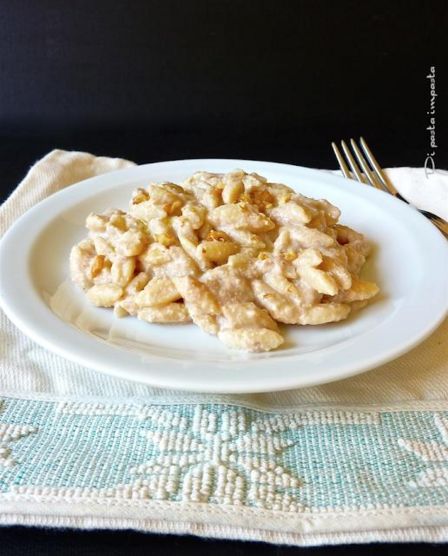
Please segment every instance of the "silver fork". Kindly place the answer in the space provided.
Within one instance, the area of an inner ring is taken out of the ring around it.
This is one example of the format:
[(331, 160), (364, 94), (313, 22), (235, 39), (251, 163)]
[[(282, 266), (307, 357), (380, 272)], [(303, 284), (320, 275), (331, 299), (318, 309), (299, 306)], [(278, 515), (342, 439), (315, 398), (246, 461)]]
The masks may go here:
[[(341, 141), (342, 148), (349, 165), (357, 181), (363, 183), (367, 183), (376, 188), (382, 190), (391, 194), (405, 203), (410, 204), (407, 200), (403, 198), (390, 181), (372, 153), (365, 140), (361, 136), (360, 143), (363, 154), (356, 143), (352, 138), (350, 142), (355, 157), (354, 158), (345, 141)], [(416, 209), (422, 214), (428, 218), (444, 235), (448, 237), (448, 223), (442, 218), (428, 211)], [(332, 146), (342, 172), (346, 178), (353, 179), (350, 171), (337, 145), (333, 141)], [(361, 167), (362, 171), (355, 160), (356, 159)]]

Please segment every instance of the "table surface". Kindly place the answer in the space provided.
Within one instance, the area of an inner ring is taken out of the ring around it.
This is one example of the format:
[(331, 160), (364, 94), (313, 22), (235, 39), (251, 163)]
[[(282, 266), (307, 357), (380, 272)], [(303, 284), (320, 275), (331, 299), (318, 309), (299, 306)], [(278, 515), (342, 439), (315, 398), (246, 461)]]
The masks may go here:
[[(448, 5), (444, 0), (434, 0), (424, 8), (420, 2), (352, 1), (261, 0), (256, 3), (239, 0), (152, 1), (104, 0), (62, 3), (25, 1), (3, 3), (0, 24), (0, 80), (0, 198), (6, 198), (33, 163), (53, 148), (88, 151), (100, 155), (124, 157), (139, 163), (188, 158), (232, 158), (277, 161), (319, 168), (336, 168), (330, 141), (364, 135), (383, 166), (423, 166), (429, 147), (430, 81), (426, 78), (432, 64), (437, 64), (436, 130), (438, 146), (435, 159), (437, 168), (448, 168), (446, 65), (446, 28)], [(159, 554), (236, 554), (240, 555), (341, 554), (446, 554), (444, 545), (410, 545), (382, 544), (313, 548), (290, 548), (271, 545), (113, 531), (77, 531), (10, 527), (0, 528), (0, 556), (68, 554), (84, 555)]]
[(117, 532), (113, 531), (62, 531), (43, 529), (13, 527), (0, 529), (1, 556), (86, 556), (123, 556), (131, 554), (135, 556), (190, 556), (225, 556), (229, 555), (236, 556), (378, 556), (439, 556), (446, 555), (448, 550), (444, 544), (378, 544), (303, 548), (271, 545), (264, 543), (212, 540), (202, 539), (190, 536), (181, 536), (155, 535), (126, 531)]

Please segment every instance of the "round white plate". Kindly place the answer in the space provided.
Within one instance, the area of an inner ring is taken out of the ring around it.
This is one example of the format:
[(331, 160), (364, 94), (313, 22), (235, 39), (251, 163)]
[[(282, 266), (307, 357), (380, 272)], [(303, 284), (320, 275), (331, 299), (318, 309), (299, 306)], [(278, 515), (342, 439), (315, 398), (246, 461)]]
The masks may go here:
[[(35, 341), (66, 358), (105, 373), (158, 386), (206, 392), (260, 392), (294, 388), (337, 380), (370, 369), (396, 357), (413, 347), (431, 333), (446, 315), (448, 303), (448, 244), (438, 231), (418, 212), (387, 194), (328, 173), (289, 165), (241, 160), (205, 160), (176, 161), (144, 165), (92, 178), (61, 191), (32, 208), (12, 226), (0, 243), (0, 297), (2, 306), (12, 321)], [(151, 181), (180, 181), (198, 170), (224, 172), (235, 168), (258, 172), (272, 181), (284, 183), (311, 197), (328, 199), (342, 210), (341, 221), (366, 235), (376, 247), (362, 275), (380, 284), (381, 294), (371, 305), (344, 322), (314, 327), (285, 327), (287, 342), (277, 351), (260, 354), (248, 354), (229, 350), (215, 338), (207, 335), (194, 325), (162, 325), (148, 324), (133, 318), (116, 319), (111, 310), (95, 308), (87, 302), (84, 294), (69, 281), (68, 260), (70, 247), (86, 235), (84, 224), (86, 215), (92, 211), (100, 212), (109, 207), (126, 208), (132, 190)]]

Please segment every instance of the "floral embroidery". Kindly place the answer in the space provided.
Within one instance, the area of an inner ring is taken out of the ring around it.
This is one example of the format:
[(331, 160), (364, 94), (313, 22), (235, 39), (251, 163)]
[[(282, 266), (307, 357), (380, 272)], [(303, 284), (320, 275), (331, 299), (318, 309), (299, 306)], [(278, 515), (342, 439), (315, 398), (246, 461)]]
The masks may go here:
[(247, 505), (285, 511), (296, 511), (298, 504), (295, 494), (299, 486), (299, 479), (282, 465), (281, 455), (294, 442), (283, 437), (286, 427), (277, 422), (275, 433), (269, 425), (269, 417), (249, 423), (245, 412), (238, 409), (225, 411), (219, 415), (199, 406), (195, 410), (192, 420), (182, 419), (175, 413), (161, 412), (158, 423), (163, 423), (163, 428), (142, 432), (157, 448), (159, 454), (152, 460), (133, 469), (138, 478), (134, 485), (156, 498), (168, 499), (177, 493), (183, 501), (238, 505)]
[[(398, 439), (398, 442), (401, 447), (414, 454), (425, 462), (437, 463), (441, 464), (448, 463), (448, 418), (440, 415), (434, 415), (434, 422), (440, 434), (442, 442)], [(410, 486), (415, 487), (419, 486), (424, 487), (448, 486), (448, 466), (439, 465), (435, 468), (425, 470), (420, 473), (415, 481), (409, 482)]]

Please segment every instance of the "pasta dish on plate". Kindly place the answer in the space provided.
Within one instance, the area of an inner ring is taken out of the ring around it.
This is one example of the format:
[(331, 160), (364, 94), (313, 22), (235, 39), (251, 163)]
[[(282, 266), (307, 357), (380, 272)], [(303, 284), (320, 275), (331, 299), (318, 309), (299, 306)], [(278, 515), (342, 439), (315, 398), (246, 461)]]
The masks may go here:
[(85, 221), (89, 236), (73, 247), (70, 256), (71, 279), (84, 290), (88, 299), (98, 307), (112, 307), (117, 317), (133, 316), (149, 323), (186, 323), (192, 321), (204, 331), (217, 337), (229, 348), (258, 352), (276, 349), (285, 341), (277, 323), (293, 325), (317, 325), (344, 320), (352, 312), (365, 306), (379, 291), (376, 284), (360, 278), (360, 272), (370, 252), (370, 245), (361, 233), (339, 223), (340, 210), (325, 200), (316, 200), (304, 196), (285, 185), (271, 182), (258, 174), (235, 170), (226, 174), (197, 172), (179, 185), (170, 182), (149, 185), (133, 192), (128, 211), (110, 209), (101, 214), (90, 214)]

